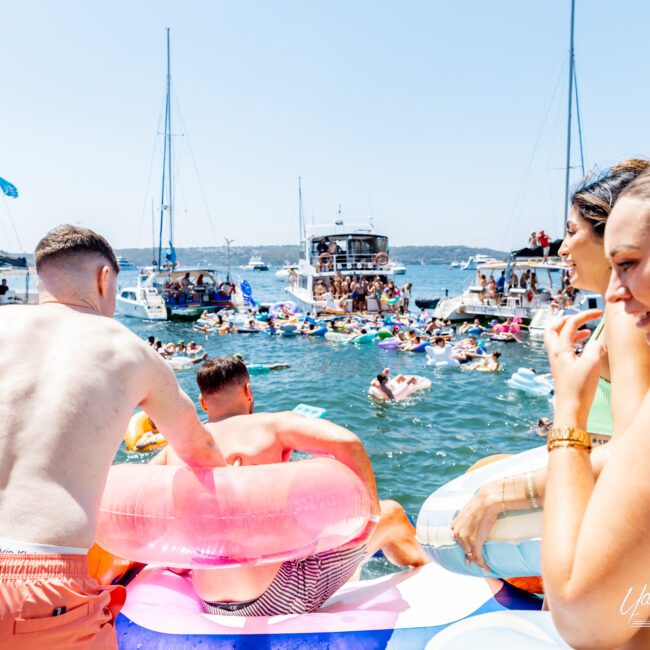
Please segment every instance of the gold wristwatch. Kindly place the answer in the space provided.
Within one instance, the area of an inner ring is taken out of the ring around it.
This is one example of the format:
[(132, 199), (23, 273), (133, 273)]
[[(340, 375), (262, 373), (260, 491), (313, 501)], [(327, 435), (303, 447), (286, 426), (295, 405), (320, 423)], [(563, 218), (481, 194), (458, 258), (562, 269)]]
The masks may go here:
[(572, 447), (586, 450), (587, 452), (591, 452), (591, 438), (590, 434), (580, 428), (571, 426), (572, 427), (560, 427), (552, 429), (547, 438), (547, 447), (548, 451), (561, 447)]

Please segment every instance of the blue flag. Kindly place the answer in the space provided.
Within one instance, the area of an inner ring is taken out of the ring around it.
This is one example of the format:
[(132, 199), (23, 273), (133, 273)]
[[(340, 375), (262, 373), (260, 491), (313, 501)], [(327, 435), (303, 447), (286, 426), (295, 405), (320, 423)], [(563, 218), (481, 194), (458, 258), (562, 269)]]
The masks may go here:
[(14, 198), (18, 198), (18, 191), (16, 187), (11, 183), (0, 177), (0, 189), (6, 196)]

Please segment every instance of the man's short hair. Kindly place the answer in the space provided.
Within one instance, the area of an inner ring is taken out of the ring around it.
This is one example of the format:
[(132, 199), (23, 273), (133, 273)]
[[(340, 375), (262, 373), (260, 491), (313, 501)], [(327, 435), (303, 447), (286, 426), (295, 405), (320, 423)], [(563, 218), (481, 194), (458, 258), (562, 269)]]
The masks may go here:
[(104, 238), (90, 229), (65, 224), (57, 227), (46, 234), (38, 243), (34, 252), (36, 268), (38, 272), (46, 262), (78, 254), (95, 254), (104, 258), (117, 274), (119, 271), (119, 265), (112, 248)]
[(203, 395), (211, 394), (235, 384), (242, 384), (250, 380), (248, 371), (243, 361), (239, 358), (235, 356), (222, 356), (206, 360), (197, 373), (197, 382), (200, 390)]

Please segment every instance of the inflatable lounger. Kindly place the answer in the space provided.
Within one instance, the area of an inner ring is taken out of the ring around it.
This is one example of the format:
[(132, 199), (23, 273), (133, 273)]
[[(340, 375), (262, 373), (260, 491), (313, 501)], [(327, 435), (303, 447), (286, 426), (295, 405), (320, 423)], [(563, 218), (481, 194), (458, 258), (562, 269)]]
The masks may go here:
[[(423, 648), (453, 623), (491, 612), (507, 614), (514, 609), (513, 615), (525, 615), (528, 610), (539, 610), (542, 600), (497, 580), (488, 580), (454, 574), (435, 564), (430, 564), (420, 569), (394, 574), (377, 579), (347, 584), (335, 594), (316, 612), (311, 614), (268, 617), (245, 617), (209, 615), (204, 613), (189, 577), (176, 575), (162, 568), (147, 567), (127, 587), (128, 593), (126, 603), (116, 622), (118, 645), (123, 650), (142, 648), (190, 648), (294, 650), (305, 648), (352, 648), (360, 650)], [(444, 648), (487, 647), (480, 644), (471, 646), (448, 645)]]
[(450, 570), (469, 575), (506, 578), (541, 575), (541, 552), (542, 510), (529, 510), (509, 511), (507, 516), (500, 515), (483, 545), (483, 554), (486, 563), (493, 571), (485, 571), (474, 563), (466, 564), (464, 549), (454, 540), (450, 527), (451, 522), (460, 510), (484, 483), (497, 479), (543, 468), (547, 465), (547, 449), (543, 446), (503, 459), (462, 475), (442, 486), (427, 498), (420, 511), (417, 522), (417, 537), (434, 560)]

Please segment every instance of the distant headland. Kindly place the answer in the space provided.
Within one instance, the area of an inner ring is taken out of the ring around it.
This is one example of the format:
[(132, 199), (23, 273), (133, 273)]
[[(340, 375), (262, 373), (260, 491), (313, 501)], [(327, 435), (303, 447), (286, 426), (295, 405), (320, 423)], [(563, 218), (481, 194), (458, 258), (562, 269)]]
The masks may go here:
[[(390, 252), (392, 258), (404, 264), (414, 265), (425, 264), (449, 264), (453, 261), (465, 261), (470, 255), (482, 254), (505, 260), (508, 252), (488, 248), (476, 248), (464, 246), (409, 246), (392, 246)], [(299, 249), (297, 245), (278, 245), (274, 246), (243, 246), (230, 248), (231, 266), (237, 266), (247, 263), (252, 255), (260, 255), (266, 263), (272, 266), (282, 266), (285, 261), (296, 262), (299, 257)], [(218, 247), (204, 247), (176, 248), (177, 258), (181, 265), (186, 266), (204, 265), (221, 268), (227, 266), (227, 253), (225, 245)], [(138, 266), (150, 265), (153, 258), (153, 249), (133, 248), (116, 249), (117, 254), (123, 256)]]

